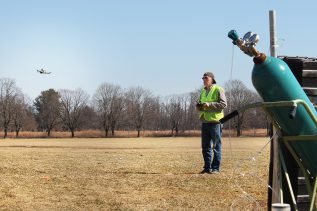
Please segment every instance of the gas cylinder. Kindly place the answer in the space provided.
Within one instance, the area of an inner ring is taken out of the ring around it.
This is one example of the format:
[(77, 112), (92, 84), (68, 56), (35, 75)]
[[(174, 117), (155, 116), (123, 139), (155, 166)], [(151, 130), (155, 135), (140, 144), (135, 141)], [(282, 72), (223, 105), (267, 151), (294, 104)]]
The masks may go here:
[[(288, 101), (300, 99), (305, 101), (317, 117), (317, 113), (314, 107), (286, 63), (281, 59), (273, 57), (266, 57), (266, 59), (261, 63), (254, 65), (252, 72), (252, 82), (254, 87), (265, 102)], [(290, 107), (286, 108), (281, 107), (272, 109), (276, 114), (275, 119), (279, 124), (281, 126), (283, 135), (287, 135), (291, 136), (298, 135), (310, 135), (317, 134), (317, 129), (314, 123), (303, 106), (299, 105), (294, 119), (289, 118)]]
[[(254, 65), (252, 72), (252, 82), (256, 90), (265, 102), (290, 101), (300, 99), (306, 102), (308, 106), (315, 116), (317, 118), (317, 112), (290, 69), (284, 61), (278, 58), (266, 56), (255, 49), (255, 45), (259, 40), (258, 36), (249, 32), (241, 39), (235, 30), (231, 30), (227, 35), (233, 40), (233, 44), (237, 45), (243, 52), (252, 57), (253, 57)], [(317, 128), (314, 122), (307, 112), (303, 105), (299, 104), (297, 107), (296, 115), (292, 118), (289, 117), (290, 111), (290, 107), (270, 107), (266, 109), (271, 117), (279, 126), (283, 136), (316, 135), (316, 140), (306, 140), (290, 141), (289, 143), (296, 153), (301, 159), (305, 167), (315, 176), (317, 175)]]
[[(300, 99), (305, 101), (317, 118), (317, 114), (316, 110), (305, 93), (288, 66), (283, 60), (273, 57), (266, 57), (263, 62), (255, 63), (252, 72), (252, 82), (256, 90), (265, 102), (288, 101)], [(277, 107), (267, 108), (268, 112), (272, 115), (272, 118), (279, 124), (283, 136), (311, 135), (317, 135), (317, 129), (316, 125), (307, 112), (303, 105), (298, 105), (295, 117), (289, 119), (290, 107)], [(317, 175), (317, 136), (316, 136), (316, 140), (302, 141), (292, 141), (289, 143), (302, 160), (307, 169), (309, 169), (313, 175)]]

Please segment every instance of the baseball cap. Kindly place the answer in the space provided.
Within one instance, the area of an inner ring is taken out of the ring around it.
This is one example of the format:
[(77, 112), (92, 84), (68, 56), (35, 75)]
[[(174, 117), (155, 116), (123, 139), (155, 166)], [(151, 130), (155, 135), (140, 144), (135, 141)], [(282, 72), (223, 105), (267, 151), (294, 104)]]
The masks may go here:
[(211, 72), (205, 72), (203, 75), (203, 77), (206, 77), (207, 76), (212, 78), (213, 80), (213, 84), (216, 84), (216, 82), (214, 74)]

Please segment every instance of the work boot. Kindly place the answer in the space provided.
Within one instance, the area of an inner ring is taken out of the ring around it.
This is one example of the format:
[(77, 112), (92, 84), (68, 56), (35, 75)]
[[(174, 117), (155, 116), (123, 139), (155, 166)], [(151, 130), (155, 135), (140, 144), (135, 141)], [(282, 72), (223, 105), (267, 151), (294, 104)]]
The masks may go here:
[(219, 170), (218, 170), (215, 169), (210, 172), (213, 174), (219, 174), (220, 173)]
[(204, 173), (211, 174), (212, 174), (212, 171), (209, 169), (205, 169), (201, 171), (200, 174), (206, 174)]

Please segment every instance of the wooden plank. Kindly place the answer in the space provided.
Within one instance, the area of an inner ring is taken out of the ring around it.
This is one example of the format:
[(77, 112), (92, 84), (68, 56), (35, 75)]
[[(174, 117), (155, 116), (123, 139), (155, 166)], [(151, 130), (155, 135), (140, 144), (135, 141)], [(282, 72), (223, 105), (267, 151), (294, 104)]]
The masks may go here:
[(317, 70), (310, 70), (312, 69), (307, 70), (303, 69), (302, 72), (302, 77), (307, 77), (311, 78), (312, 77), (316, 77), (317, 79)]
[[(279, 139), (276, 135), (272, 140), (273, 144), (273, 169), (272, 188), (273, 192), (272, 197), (272, 203), (281, 203), (282, 198), (281, 197), (281, 180), (282, 176), (280, 163), (279, 156)], [(275, 133), (276, 129), (274, 127), (274, 132), (272, 133)]]
[(306, 94), (306, 95), (311, 96), (317, 96), (317, 87), (302, 87), (304, 91)]

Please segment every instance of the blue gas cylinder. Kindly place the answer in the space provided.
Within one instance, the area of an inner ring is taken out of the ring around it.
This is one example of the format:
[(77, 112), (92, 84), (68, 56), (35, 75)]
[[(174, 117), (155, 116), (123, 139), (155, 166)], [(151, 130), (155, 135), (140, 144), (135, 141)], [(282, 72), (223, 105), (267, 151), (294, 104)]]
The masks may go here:
[[(263, 62), (255, 63), (252, 72), (252, 82), (259, 95), (263, 98), (264, 102), (288, 101), (300, 99), (305, 101), (316, 117), (317, 117), (317, 113), (314, 107), (286, 63), (282, 59), (271, 57), (266, 57)], [(294, 119), (289, 118), (290, 107), (278, 107), (266, 108), (281, 128), (283, 136), (311, 135), (317, 135), (317, 129), (316, 125), (302, 105), (298, 105), (296, 114)], [(289, 143), (302, 160), (305, 165), (313, 175), (317, 175), (317, 136), (316, 136), (316, 140), (304, 141), (292, 141)]]

